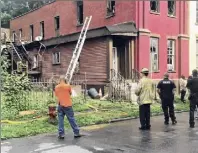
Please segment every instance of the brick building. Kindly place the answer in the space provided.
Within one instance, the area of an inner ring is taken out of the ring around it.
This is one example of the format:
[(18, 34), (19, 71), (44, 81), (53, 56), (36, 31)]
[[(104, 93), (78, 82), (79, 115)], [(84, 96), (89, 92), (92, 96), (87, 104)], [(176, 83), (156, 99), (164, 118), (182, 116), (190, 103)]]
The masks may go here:
[[(126, 79), (131, 79), (133, 70), (139, 70), (144, 67), (149, 67), (151, 71), (151, 78), (159, 80), (168, 69), (171, 74), (172, 79), (177, 79), (181, 74), (188, 75), (189, 71), (188, 32), (188, 2), (186, 1), (97, 1), (92, 1), (84, 0), (79, 2), (69, 1), (55, 1), (11, 20), (11, 31), (13, 35), (13, 40), (22, 39), (28, 43), (25, 46), (34, 62), (32, 67), (30, 73), (36, 77), (50, 78), (52, 74), (65, 74), (72, 55), (72, 51), (75, 47), (85, 17), (92, 15), (92, 19), (85, 43), (79, 59), (79, 69), (76, 75), (81, 75), (86, 72), (89, 85), (105, 85), (111, 76), (110, 70), (113, 69), (117, 71)], [(36, 36), (42, 36), (41, 43), (45, 45), (46, 49), (43, 54), (42, 57), (38, 56), (39, 42), (34, 40)], [(37, 69), (40, 64), (43, 66), (39, 69)]]

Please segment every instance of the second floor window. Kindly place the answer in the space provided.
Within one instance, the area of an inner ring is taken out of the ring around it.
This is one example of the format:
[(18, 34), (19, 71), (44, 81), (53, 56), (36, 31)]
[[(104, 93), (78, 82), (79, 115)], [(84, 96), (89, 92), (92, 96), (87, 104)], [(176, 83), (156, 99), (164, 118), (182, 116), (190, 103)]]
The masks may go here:
[(34, 41), (34, 26), (32, 25), (30, 25), (30, 41)]
[(14, 31), (12, 33), (12, 37), (14, 43), (16, 40), (16, 32)]
[(107, 16), (110, 16), (115, 14), (115, 0), (107, 0)]
[(159, 10), (159, 0), (151, 0), (150, 3), (150, 8), (151, 12), (157, 12), (158, 14)]
[(38, 55), (34, 55), (33, 60), (33, 68), (37, 68), (38, 66)]
[(22, 29), (19, 29), (19, 39), (22, 40)]
[(159, 69), (159, 57), (158, 59), (159, 55), (158, 57), (159, 51), (159, 39), (157, 38), (150, 38), (150, 55), (151, 61), (150, 59), (151, 63), (150, 62), (151, 66), (151, 71), (154, 72), (158, 71)]
[(55, 18), (55, 28), (56, 36), (59, 36), (60, 22), (60, 17), (58, 16), (56, 17)]
[(173, 40), (168, 40), (167, 45), (167, 63), (168, 71), (174, 71), (175, 69), (175, 41)]
[(41, 32), (40, 30), (41, 34), (42, 39), (44, 39), (45, 35), (44, 25), (44, 21), (43, 21), (41, 22), (40, 23), (40, 28)]
[(196, 23), (198, 23), (198, 1), (196, 1)]
[(60, 64), (60, 52), (55, 52), (52, 54), (52, 58), (53, 64)]
[(168, 5), (168, 15), (171, 16), (175, 16), (176, 14), (176, 1), (174, 0), (169, 0), (167, 1)]
[(84, 24), (83, 23), (83, 1), (77, 1), (77, 19), (78, 25)]

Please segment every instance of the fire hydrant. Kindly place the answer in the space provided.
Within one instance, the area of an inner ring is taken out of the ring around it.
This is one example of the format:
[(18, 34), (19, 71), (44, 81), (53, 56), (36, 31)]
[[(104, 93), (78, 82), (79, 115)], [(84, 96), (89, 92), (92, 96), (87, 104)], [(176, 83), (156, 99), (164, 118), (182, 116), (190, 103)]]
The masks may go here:
[(57, 119), (56, 115), (57, 117), (56, 106), (52, 105), (50, 105), (48, 106), (49, 114), (48, 112), (49, 117), (48, 122), (55, 125), (58, 123)]

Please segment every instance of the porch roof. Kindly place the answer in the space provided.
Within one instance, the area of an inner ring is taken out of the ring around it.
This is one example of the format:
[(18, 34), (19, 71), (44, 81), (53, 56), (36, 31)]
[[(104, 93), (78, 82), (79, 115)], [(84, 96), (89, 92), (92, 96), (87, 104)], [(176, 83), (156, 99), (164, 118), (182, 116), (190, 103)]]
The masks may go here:
[[(106, 26), (94, 29), (91, 29), (87, 31), (87, 35), (86, 39), (94, 38), (99, 37), (112, 35), (127, 36), (137, 36), (137, 34), (138, 30), (136, 29), (135, 24), (134, 22), (125, 22), (127, 23), (123, 23), (110, 26)], [(45, 40), (41, 41), (46, 47), (50, 46), (54, 46), (60, 44), (62, 44), (70, 42), (77, 41), (79, 37), (80, 33), (81, 32), (76, 32), (78, 33), (74, 33), (57, 37), (55, 37)], [(35, 47), (35, 44), (39, 44), (40, 43), (33, 42), (29, 44), (24, 45), (29, 48)]]

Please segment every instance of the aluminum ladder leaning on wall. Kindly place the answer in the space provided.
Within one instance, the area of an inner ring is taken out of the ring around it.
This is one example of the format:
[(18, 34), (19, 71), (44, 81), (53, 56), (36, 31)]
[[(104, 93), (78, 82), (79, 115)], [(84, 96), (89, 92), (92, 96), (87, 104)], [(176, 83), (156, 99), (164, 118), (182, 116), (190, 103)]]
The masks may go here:
[(78, 60), (80, 56), (81, 51), (85, 41), (88, 28), (89, 28), (90, 22), (92, 18), (92, 16), (88, 17), (87, 18), (86, 16), (85, 21), (81, 30), (81, 32), (77, 43), (74, 52), (73, 50), (73, 55), (68, 68), (66, 73), (65, 78), (66, 79), (68, 83), (70, 83), (73, 76), (74, 71), (76, 67)]

